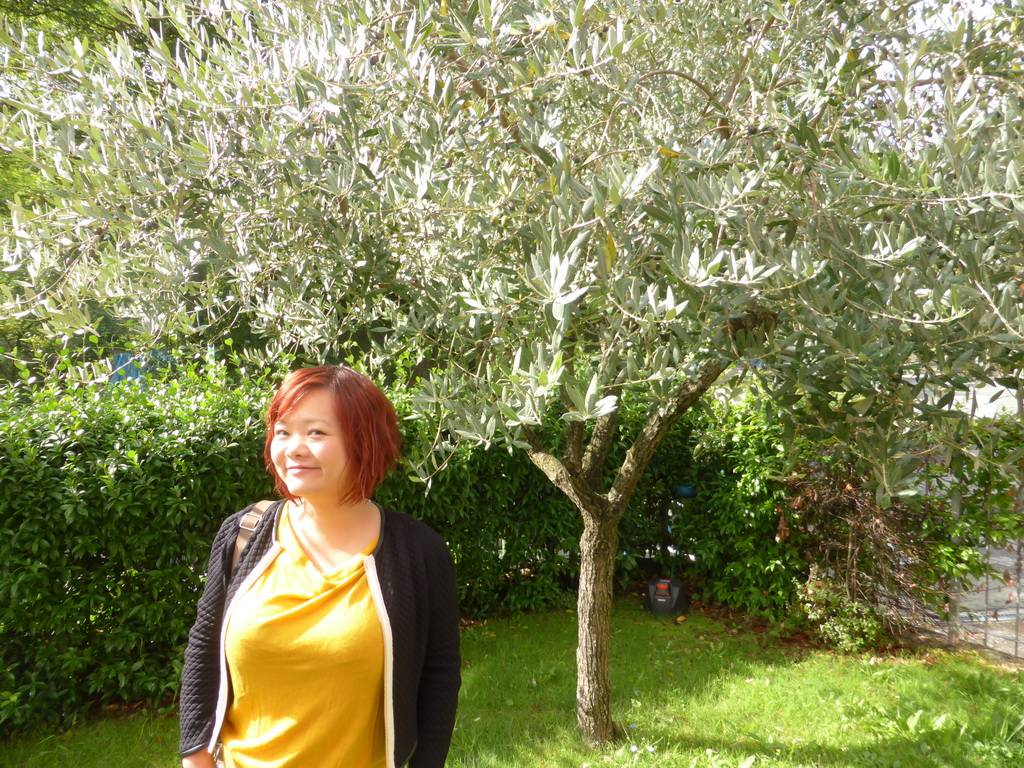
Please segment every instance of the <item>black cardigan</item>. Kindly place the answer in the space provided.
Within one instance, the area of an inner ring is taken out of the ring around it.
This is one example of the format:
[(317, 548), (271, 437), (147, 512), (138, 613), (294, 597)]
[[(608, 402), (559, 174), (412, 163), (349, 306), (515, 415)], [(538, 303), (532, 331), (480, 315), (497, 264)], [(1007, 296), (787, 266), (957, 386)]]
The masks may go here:
[[(404, 514), (381, 507), (381, 530), (378, 544), (372, 554), (393, 637), (393, 669), (394, 767), (441, 768), (445, 763), (455, 719), (458, 691), (461, 684), (457, 600), (453, 563), (444, 540), (428, 526)], [(210, 556), (205, 585), (185, 654), (180, 697), (180, 753), (183, 757), (207, 748), (214, 739), (219, 684), (221, 628), (225, 610), (241, 584), (274, 544), (281, 504), (275, 504), (264, 514), (241, 556), (234, 574), (228, 577), (240, 518), (250, 507), (227, 518), (216, 535)]]

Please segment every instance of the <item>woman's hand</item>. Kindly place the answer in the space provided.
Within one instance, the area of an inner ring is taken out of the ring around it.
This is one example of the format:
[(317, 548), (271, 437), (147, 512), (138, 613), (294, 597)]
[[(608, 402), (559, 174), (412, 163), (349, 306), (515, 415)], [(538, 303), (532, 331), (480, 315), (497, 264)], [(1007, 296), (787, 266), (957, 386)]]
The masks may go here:
[(182, 759), (182, 764), (183, 768), (215, 768), (213, 757), (210, 752), (203, 750), (187, 756)]

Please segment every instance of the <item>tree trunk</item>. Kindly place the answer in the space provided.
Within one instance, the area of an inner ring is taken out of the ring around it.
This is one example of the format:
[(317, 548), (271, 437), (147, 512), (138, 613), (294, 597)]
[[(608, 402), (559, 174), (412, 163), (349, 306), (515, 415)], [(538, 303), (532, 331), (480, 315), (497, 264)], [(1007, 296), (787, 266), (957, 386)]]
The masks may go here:
[(528, 444), (528, 455), (538, 468), (576, 504), (584, 519), (584, 530), (580, 543), (580, 581), (578, 597), (577, 700), (578, 723), (584, 738), (593, 747), (613, 741), (619, 734), (611, 716), (610, 655), (613, 579), (618, 526), (629, 498), (654, 452), (680, 416), (696, 402), (720, 375), (726, 364), (722, 359), (713, 358), (703, 362), (691, 377), (683, 383), (671, 401), (650, 415), (642, 431), (628, 450), (609, 493), (601, 494), (601, 482), (605, 460), (617, 430), (617, 414), (597, 419), (585, 450), (582, 430), (571, 425), (567, 427), (568, 447), (564, 463), (547, 451), (542, 442), (527, 426), (522, 429)]
[(610, 652), (610, 625), (613, 595), (613, 577), (619, 517), (584, 513), (584, 530), (581, 540), (581, 566), (578, 597), (577, 700), (577, 713), (579, 726), (586, 741), (593, 747), (604, 744), (614, 739), (616, 728), (611, 717)]

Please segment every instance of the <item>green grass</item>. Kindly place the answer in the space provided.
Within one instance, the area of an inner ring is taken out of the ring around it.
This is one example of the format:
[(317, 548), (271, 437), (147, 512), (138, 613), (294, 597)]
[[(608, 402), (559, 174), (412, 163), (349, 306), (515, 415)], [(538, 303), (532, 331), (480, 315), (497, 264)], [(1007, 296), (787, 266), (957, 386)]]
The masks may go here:
[[(634, 600), (618, 601), (613, 624), (613, 709), (626, 734), (623, 742), (596, 752), (582, 746), (574, 726), (576, 622), (572, 613), (550, 612), (490, 621), (468, 629), (463, 638), (464, 680), (459, 718), (448, 763), (449, 768), (597, 768), (608, 765), (694, 768), (755, 767), (913, 768), (975, 766), (1017, 767), (1024, 765), (1024, 682), (1020, 669), (997, 669), (971, 653), (934, 650), (905, 651), (882, 657), (841, 657), (797, 646), (780, 647), (771, 637), (730, 621), (695, 614), (679, 625), (644, 613)], [(170, 716), (140, 714), (124, 718), (100, 720), (58, 736), (0, 744), (0, 768), (27, 766), (35, 768), (175, 768), (176, 721)]]

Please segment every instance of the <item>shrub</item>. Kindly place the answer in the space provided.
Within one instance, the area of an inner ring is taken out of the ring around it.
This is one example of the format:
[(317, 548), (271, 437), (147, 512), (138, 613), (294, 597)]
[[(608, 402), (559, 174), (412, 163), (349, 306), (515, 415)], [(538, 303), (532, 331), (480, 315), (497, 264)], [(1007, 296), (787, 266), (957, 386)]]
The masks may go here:
[(425, 521), (446, 538), (456, 562), (461, 612), (475, 619), (511, 611), (533, 610), (564, 601), (564, 589), (578, 571), (578, 541), (582, 524), (573, 504), (549, 483), (523, 453), (461, 445), (443, 470), (433, 478), (429, 492), (424, 485), (411, 479), (407, 471), (392, 472), (375, 494), (380, 502)]
[(978, 453), (977, 463), (935, 461), (936, 451), (925, 434), (916, 452), (921, 461), (918, 486), (910, 493), (892, 498), (886, 507), (878, 504), (876, 493), (862, 481), (855, 456), (835, 443), (801, 446), (798, 462), (784, 480), (788, 496), (785, 512), (791, 529), (800, 531), (803, 556), (817, 567), (817, 576), (811, 581), (827, 582), (853, 606), (870, 606), (872, 614), (888, 634), (897, 634), (924, 613), (943, 609), (967, 576), (979, 576), (986, 568), (977, 549), (988, 542), (998, 542), (1021, 530), (1013, 477), (999, 463), (1015, 444), (1004, 436), (1020, 433), (1011, 426), (981, 423), (964, 435), (965, 445)]
[[(120, 702), (165, 700), (176, 693), (182, 653), (193, 618), (212, 537), (223, 518), (253, 500), (269, 496), (272, 487), (260, 461), (264, 434), (262, 417), (273, 383), (266, 375), (229, 380), (224, 367), (213, 364), (175, 369), (167, 379), (62, 391), (55, 387), (0, 390), (0, 600), (6, 606), (0, 626), (0, 735), (76, 718), (94, 706)], [(461, 606), (471, 616), (537, 608), (563, 600), (566, 579), (571, 581), (580, 523), (574, 509), (522, 455), (461, 446), (429, 492), (402, 467), (388, 477), (377, 493), (378, 500), (426, 521), (446, 537), (457, 560)], [(402, 392), (392, 392), (411, 448), (421, 443), (420, 423), (409, 420)]]
[(855, 653), (878, 645), (886, 635), (875, 606), (854, 600), (847, 593), (844, 587), (823, 574), (819, 566), (813, 565), (807, 580), (796, 587), (798, 613), (808, 620), (820, 638), (830, 646), (842, 652)]
[(786, 490), (781, 481), (788, 453), (777, 425), (770, 423), (759, 403), (750, 400), (735, 404), (713, 402), (691, 413), (692, 455), (689, 476), (697, 496), (675, 503), (674, 534), (677, 549), (692, 556), (691, 578), (703, 599), (762, 615), (777, 617), (785, 613), (792, 599), (792, 582), (806, 574), (807, 563), (801, 556), (802, 537), (799, 531), (791, 531), (782, 512)]
[[(0, 624), (0, 734), (75, 717), (99, 704), (168, 698), (176, 692), (181, 655), (194, 614), (211, 538), (224, 516), (272, 491), (260, 459), (264, 432), (262, 418), (274, 371), (230, 378), (222, 365), (173, 369), (165, 380), (77, 389), (0, 390), (0, 602), (7, 606)], [(806, 585), (809, 562), (819, 566), (815, 580), (830, 584), (811, 607), (824, 631), (849, 646), (871, 629), (864, 605), (877, 605), (895, 582), (877, 576), (876, 555), (892, 545), (896, 562), (928, 589), (976, 569), (972, 544), (1013, 527), (1012, 489), (991, 465), (935, 469), (929, 480), (935, 494), (952, 495), (957, 483), (974, 483), (1003, 501), (994, 507), (972, 497), (958, 502), (959, 515), (945, 514), (936, 497), (929, 513), (898, 520), (902, 538), (872, 540), (861, 529), (882, 513), (867, 504), (837, 510), (838, 500), (848, 500), (841, 461), (826, 463), (820, 446), (804, 450), (804, 473), (788, 474), (781, 434), (756, 403), (703, 405), (686, 414), (658, 451), (636, 490), (620, 530), (618, 568), (622, 585), (641, 578), (640, 557), (655, 558), (666, 575), (673, 564), (670, 545), (702, 598), (751, 612), (780, 616), (796, 596), (795, 584)], [(561, 604), (578, 575), (580, 515), (522, 453), (460, 444), (428, 488), (401, 465), (378, 489), (376, 500), (427, 522), (446, 538), (456, 559), (460, 605), (474, 618)], [(388, 392), (400, 416), (407, 454), (416, 457), (433, 443), (424, 423), (411, 418), (408, 391), (395, 386)], [(622, 440), (608, 460), (612, 468), (645, 416), (625, 404), (621, 418)], [(1006, 424), (985, 427), (978, 437), (997, 435), (1004, 456), (1018, 444), (998, 436), (1022, 431)], [(837, 556), (851, 532), (863, 539), (861, 554), (844, 564)], [(695, 497), (681, 500), (674, 492), (681, 484), (695, 487)], [(914, 548), (915, 525), (927, 546)], [(910, 514), (894, 505), (892, 515)]]
[(230, 385), (215, 365), (205, 370), (180, 370), (175, 380), (61, 392), (54, 388), (0, 393), (3, 417), (0, 444), (0, 601), (5, 607), (1, 628), (0, 733), (73, 717), (93, 705), (124, 701), (165, 699), (175, 692), (177, 666), (194, 610), (210, 540), (221, 519), (248, 500), (265, 495), (270, 488), (261, 466), (256, 461), (262, 430), (259, 424), (266, 389), (257, 382)]

